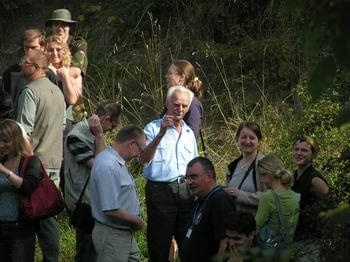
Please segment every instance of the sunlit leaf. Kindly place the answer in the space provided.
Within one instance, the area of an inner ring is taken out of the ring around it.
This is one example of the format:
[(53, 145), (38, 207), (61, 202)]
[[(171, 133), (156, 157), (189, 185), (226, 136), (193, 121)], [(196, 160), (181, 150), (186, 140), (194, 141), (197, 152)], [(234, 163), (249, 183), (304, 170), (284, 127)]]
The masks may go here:
[(323, 92), (333, 84), (335, 78), (336, 72), (336, 66), (333, 57), (329, 56), (330, 57), (323, 58), (316, 67), (312, 73), (310, 78), (309, 85), (309, 91), (311, 95), (315, 100), (319, 98)]
[(336, 120), (337, 127), (338, 126), (342, 126), (350, 123), (350, 102), (347, 102), (344, 106), (342, 110), (338, 116)]

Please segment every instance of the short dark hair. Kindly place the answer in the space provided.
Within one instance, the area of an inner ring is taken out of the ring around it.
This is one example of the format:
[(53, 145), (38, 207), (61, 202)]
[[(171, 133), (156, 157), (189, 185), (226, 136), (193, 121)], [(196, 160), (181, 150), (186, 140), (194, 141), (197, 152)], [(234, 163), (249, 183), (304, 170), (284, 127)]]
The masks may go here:
[(142, 129), (137, 126), (133, 125), (129, 125), (124, 127), (117, 133), (115, 141), (118, 143), (123, 143), (129, 140), (135, 139), (136, 140), (140, 138), (145, 135)]
[(256, 231), (256, 223), (254, 215), (250, 213), (242, 211), (234, 210), (228, 210), (224, 223), (225, 230), (235, 231), (236, 232), (240, 234), (244, 234), (248, 237), (251, 233)]
[(193, 166), (194, 164), (199, 163), (203, 169), (203, 170), (205, 173), (209, 173), (213, 174), (213, 177), (216, 178), (216, 175), (215, 168), (213, 164), (208, 158), (202, 157), (197, 157), (193, 159), (187, 164), (187, 168), (189, 168)]
[(259, 141), (263, 138), (263, 137), (260, 126), (256, 123), (252, 122), (242, 122), (239, 126), (236, 132), (235, 136), (235, 140), (238, 141), (238, 139), (243, 128), (247, 128), (251, 130), (257, 137)]
[(107, 114), (113, 119), (120, 118), (122, 114), (122, 106), (118, 103), (105, 102), (100, 104), (99, 104), (96, 109), (96, 114), (100, 117)]

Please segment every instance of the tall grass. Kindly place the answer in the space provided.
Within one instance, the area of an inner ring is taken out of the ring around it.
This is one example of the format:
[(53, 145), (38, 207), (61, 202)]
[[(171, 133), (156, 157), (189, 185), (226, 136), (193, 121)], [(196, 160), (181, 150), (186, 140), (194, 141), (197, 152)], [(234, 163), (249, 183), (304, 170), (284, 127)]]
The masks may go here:
[[(224, 183), (224, 170), (229, 162), (240, 154), (235, 141), (235, 133), (239, 124), (243, 121), (254, 121), (260, 124), (266, 139), (260, 148), (263, 153), (273, 153), (279, 156), (291, 167), (291, 144), (296, 134), (305, 133), (321, 140), (325, 146), (340, 154), (346, 144), (350, 144), (346, 131), (336, 131), (325, 124), (336, 113), (336, 109), (325, 102), (317, 111), (317, 106), (312, 106), (307, 98), (304, 85), (298, 86), (290, 92), (284, 92), (284, 97), (279, 97), (268, 91), (273, 90), (267, 76), (268, 70), (266, 62), (267, 54), (266, 48), (262, 48), (260, 56), (256, 58), (256, 63), (262, 66), (256, 70), (262, 73), (252, 74), (243, 61), (248, 54), (242, 49), (235, 58), (238, 63), (238, 72), (232, 71), (232, 65), (227, 59), (223, 59), (214, 52), (208, 52), (198, 49), (189, 51), (184, 50), (182, 44), (185, 40), (179, 37), (175, 46), (168, 43), (173, 37), (166, 32), (162, 32), (162, 29), (150, 14), (150, 35), (140, 34), (143, 44), (142, 48), (131, 44), (134, 36), (128, 38), (129, 45), (124, 45), (122, 54), (114, 53), (105, 61), (91, 65), (86, 82), (85, 97), (89, 110), (93, 111), (97, 103), (107, 100), (118, 101), (123, 104), (125, 114), (123, 123), (132, 123), (142, 126), (159, 115), (164, 106), (165, 88), (163, 78), (170, 61), (175, 58), (186, 58), (196, 65), (205, 90), (204, 104), (205, 112), (203, 131), (206, 147), (217, 169), (219, 183)], [(137, 163), (131, 162), (130, 169), (135, 176), (141, 207), (141, 215), (147, 222), (144, 191), (145, 180), (142, 176), (142, 170)], [(70, 227), (63, 222), (63, 241), (62, 258), (72, 262), (74, 251), (74, 241)], [(136, 234), (142, 256), (142, 261), (147, 261), (147, 246), (145, 234), (145, 228)], [(330, 179), (335, 187), (339, 186), (337, 176), (342, 171), (332, 166), (335, 173), (325, 173), (326, 177)], [(296, 98), (300, 99), (304, 105), (302, 109), (295, 109), (292, 101)], [(337, 144), (335, 134), (345, 140)], [(323, 154), (320, 163), (320, 167), (325, 161), (324, 157), (328, 154)], [(344, 199), (344, 187), (338, 199)], [(312, 117), (316, 118), (312, 123), (308, 123)]]

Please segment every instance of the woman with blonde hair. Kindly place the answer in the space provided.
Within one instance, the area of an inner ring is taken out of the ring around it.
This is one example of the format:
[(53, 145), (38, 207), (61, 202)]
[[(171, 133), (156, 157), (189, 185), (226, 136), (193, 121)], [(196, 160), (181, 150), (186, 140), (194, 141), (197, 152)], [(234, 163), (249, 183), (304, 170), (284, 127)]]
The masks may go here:
[(294, 179), (292, 174), (287, 170), (285, 168), (283, 163), (280, 158), (272, 155), (268, 155), (258, 161), (258, 172), (260, 177), (260, 181), (265, 184), (266, 187), (272, 190), (263, 193), (260, 199), (256, 216), (256, 222), (258, 235), (259, 237), (259, 232), (266, 224), (274, 232), (278, 233), (281, 237), (281, 244), (285, 246), (293, 242), (293, 239), (299, 216), (299, 195), (292, 191), (291, 188)]
[(59, 36), (54, 35), (49, 37), (45, 39), (46, 45), (46, 53), (50, 64), (48, 68), (55, 73), (58, 83), (58, 85), (62, 91), (64, 95), (67, 106), (67, 130), (64, 131), (67, 132), (71, 129), (71, 125), (76, 121), (73, 116), (73, 106), (80, 103), (81, 95), (82, 97), (83, 82), (81, 74), (77, 75), (71, 70), (71, 66), (72, 58), (67, 43), (62, 40)]
[(195, 69), (191, 63), (185, 60), (175, 60), (170, 66), (167, 73), (165, 77), (167, 84), (168, 89), (173, 86), (183, 86), (191, 90), (194, 94), (192, 101), (187, 113), (185, 115), (183, 120), (190, 126), (194, 133), (196, 137), (198, 137), (201, 127), (203, 115), (203, 106), (201, 102), (203, 93), (202, 87), (202, 83), (196, 75)]
[(41, 166), (40, 161), (37, 157), (33, 157), (29, 162), (24, 172), (23, 178), (19, 176), (25, 157), (29, 156), (33, 154), (31, 145), (22, 127), (16, 121), (9, 119), (2, 119), (0, 122), (0, 156), (1, 160), (0, 167), (0, 253), (1, 261), (24, 262), (34, 261), (35, 247), (35, 232), (39, 225), (37, 221), (28, 221), (23, 218), (19, 202), (21, 195), (30, 195), (37, 187), (41, 178)]

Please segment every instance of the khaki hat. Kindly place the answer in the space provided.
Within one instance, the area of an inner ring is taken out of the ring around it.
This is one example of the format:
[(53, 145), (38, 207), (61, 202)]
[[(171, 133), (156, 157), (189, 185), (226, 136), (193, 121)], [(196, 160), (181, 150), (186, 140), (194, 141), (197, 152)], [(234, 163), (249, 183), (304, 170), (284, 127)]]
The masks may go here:
[(76, 23), (78, 22), (71, 19), (71, 14), (69, 10), (65, 9), (57, 9), (53, 11), (50, 18), (46, 21), (45, 25), (48, 26), (50, 26), (53, 21), (59, 21), (71, 24)]

